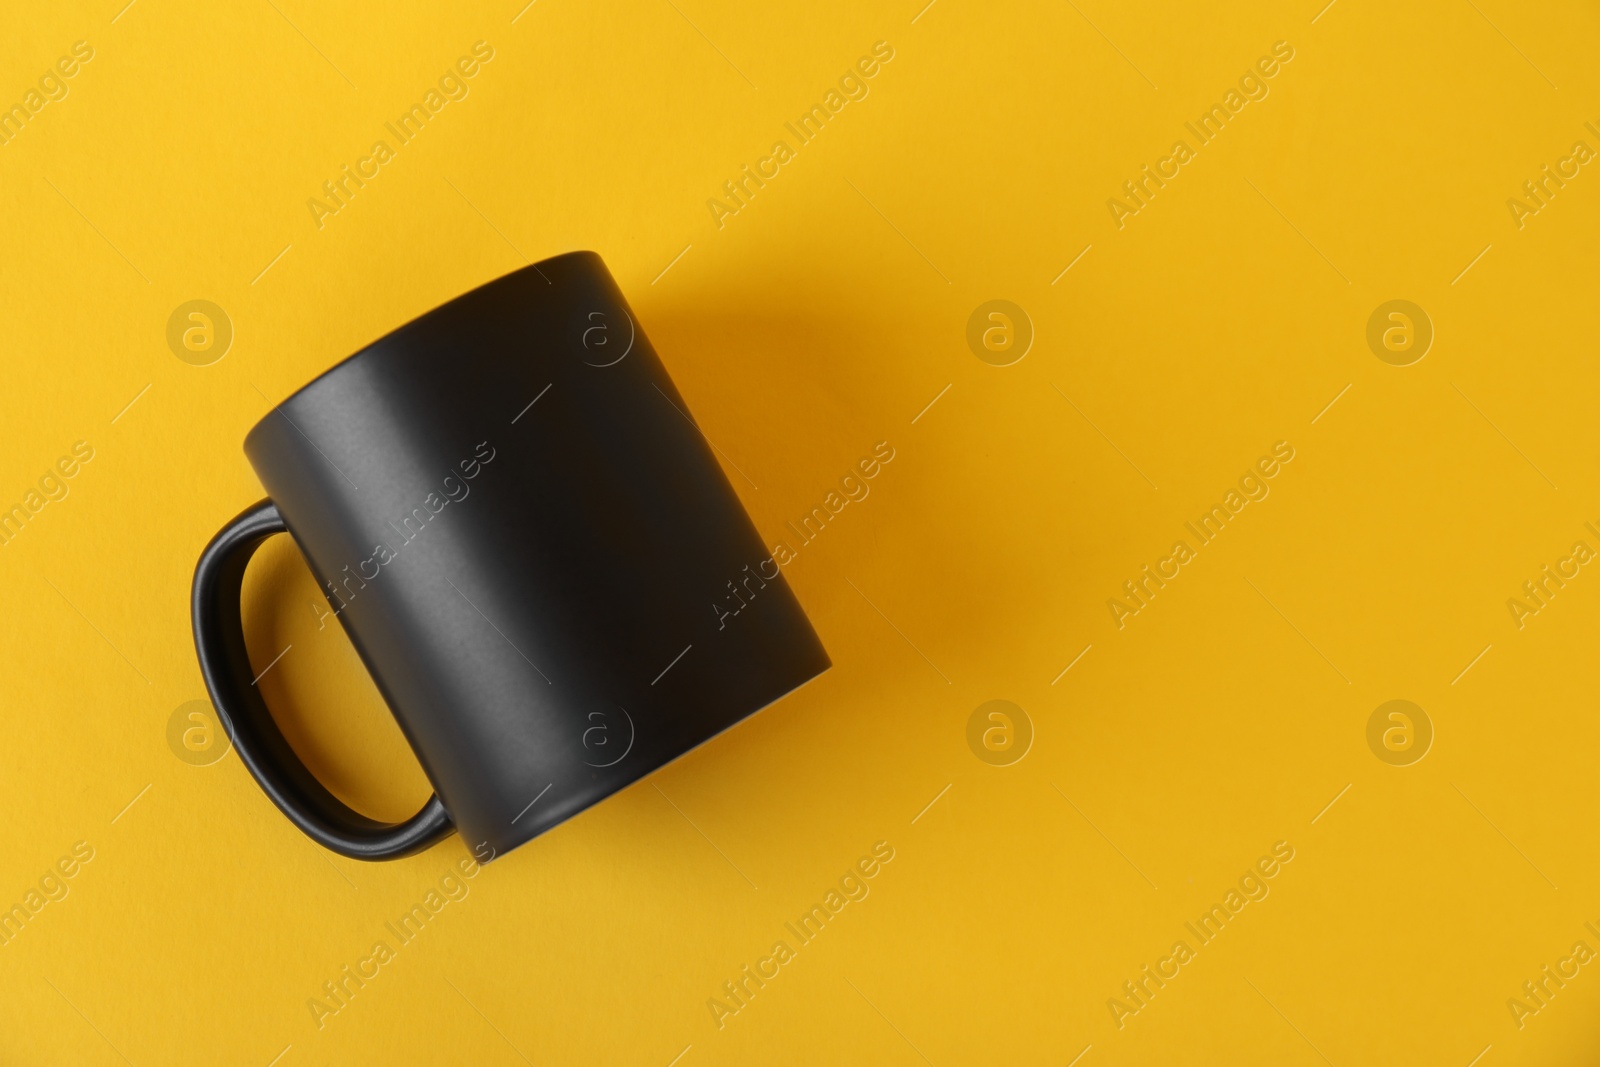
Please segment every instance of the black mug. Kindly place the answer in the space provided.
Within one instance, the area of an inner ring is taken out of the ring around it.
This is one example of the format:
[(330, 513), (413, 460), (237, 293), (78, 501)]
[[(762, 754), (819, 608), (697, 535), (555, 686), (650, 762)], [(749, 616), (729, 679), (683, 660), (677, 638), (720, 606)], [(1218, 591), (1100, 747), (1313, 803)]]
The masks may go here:
[[(247, 434), (245, 452), (269, 496), (230, 521), (205, 549), (195, 571), (191, 613), (200, 667), (217, 713), (242, 761), (274, 803), (305, 833), (332, 851), (370, 861), (412, 854), (457, 829), (482, 862), (514, 848), (684, 753), (828, 669), (827, 654), (598, 254), (578, 251), (533, 264), (454, 299), (360, 350), (285, 400)], [(285, 530), (294, 538), (436, 791), (421, 811), (401, 824), (382, 824), (345, 805), (318, 781), (289, 746), (262, 700), (244, 643), (239, 597), (246, 564), (265, 538)]]

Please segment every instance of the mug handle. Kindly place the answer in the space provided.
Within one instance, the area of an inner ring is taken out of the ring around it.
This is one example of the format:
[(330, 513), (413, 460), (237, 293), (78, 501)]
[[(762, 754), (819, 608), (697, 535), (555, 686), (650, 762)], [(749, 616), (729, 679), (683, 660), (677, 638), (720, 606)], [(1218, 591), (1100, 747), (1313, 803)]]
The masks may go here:
[(356, 860), (396, 859), (430, 847), (453, 830), (452, 820), (436, 793), (413, 818), (393, 825), (375, 821), (347, 806), (322, 785), (292, 749), (272, 717), (256, 684), (245, 645), (241, 612), (242, 580), (249, 560), (260, 545), (273, 534), (288, 532), (282, 516), (270, 498), (248, 508), (221, 529), (202, 553), (195, 572), (191, 605), (195, 642), (202, 675), (224, 729), (248, 770), (271, 800), (303, 832), (324, 847)]

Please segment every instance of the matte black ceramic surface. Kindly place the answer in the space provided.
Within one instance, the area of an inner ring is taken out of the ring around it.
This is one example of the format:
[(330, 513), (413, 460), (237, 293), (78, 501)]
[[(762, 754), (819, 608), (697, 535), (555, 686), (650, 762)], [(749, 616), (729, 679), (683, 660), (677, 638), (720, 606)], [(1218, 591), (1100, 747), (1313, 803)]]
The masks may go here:
[[(660, 766), (827, 669), (826, 653), (599, 256), (581, 251), (538, 263), (461, 296), (374, 343), (292, 395), (249, 433), (244, 450), (269, 495), (220, 532), (199, 560), (192, 597), (196, 645), (212, 700), (242, 760), (283, 812), (315, 840), (346, 855), (377, 860), (416, 851), (456, 828), (482, 860), (515, 847)], [(432, 781), (437, 795), (411, 820), (390, 827), (359, 815), (322, 788), (284, 741), (253, 683), (239, 615), (239, 585), (249, 556), (267, 536), (288, 528)], [(746, 602), (737, 616), (713, 605), (732, 603)]]

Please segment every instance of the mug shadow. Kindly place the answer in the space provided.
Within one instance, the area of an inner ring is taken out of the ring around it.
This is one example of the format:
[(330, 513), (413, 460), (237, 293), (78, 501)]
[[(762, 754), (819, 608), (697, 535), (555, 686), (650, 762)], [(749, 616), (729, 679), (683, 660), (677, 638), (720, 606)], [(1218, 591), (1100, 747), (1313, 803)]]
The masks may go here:
[[(1032, 623), (1049, 621), (1044, 604), (1031, 604), (1039, 619), (1017, 618), (1017, 605), (992, 593), (1004, 562), (1048, 536), (1071, 542), (1096, 520), (1086, 513), (1060, 514), (1040, 488), (1061, 477), (1050, 468), (1056, 443), (1043, 447), (1014, 439), (1020, 431), (988, 425), (996, 385), (964, 379), (970, 357), (955, 321), (947, 344), (934, 344), (926, 327), (909, 334), (904, 322), (889, 321), (868, 289), (867, 294), (732, 298), (704, 308), (677, 302), (639, 309), (640, 323), (767, 544), (801, 544), (792, 525), (820, 502), (877, 442), (888, 441), (899, 457), (872, 486), (870, 500), (801, 555), (805, 562), (785, 571), (815, 623), (865, 607), (845, 579), (901, 581), (907, 574), (951, 574), (935, 595), (916, 596), (903, 610), (914, 610), (924, 632), (959, 636), (963, 657), (985, 663)], [(911, 419), (951, 381), (958, 381), (959, 419), (988, 426), (998, 450), (1014, 443), (1019, 453), (1002, 466), (952, 454), (954, 431), (934, 419), (914, 426)], [(995, 523), (976, 539), (968, 529), (955, 533), (951, 519), (973, 509), (1009, 507), (1017, 523)], [(1082, 560), (1058, 559), (1060, 586), (1082, 585)]]

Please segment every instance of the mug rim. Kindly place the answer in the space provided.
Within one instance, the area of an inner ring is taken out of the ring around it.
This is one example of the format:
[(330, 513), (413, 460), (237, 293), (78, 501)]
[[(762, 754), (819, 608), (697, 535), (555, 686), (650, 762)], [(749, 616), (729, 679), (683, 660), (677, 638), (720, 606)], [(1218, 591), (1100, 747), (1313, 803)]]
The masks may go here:
[(344, 357), (297, 388), (270, 408), (245, 435), (244, 446), (248, 454), (251, 440), (259, 434), (275, 414), (324, 381), (380, 347), (410, 331), (421, 323), (487, 291), (534, 271), (544, 277), (540, 267), (576, 257), (591, 257), (603, 264), (603, 260), (597, 252), (589, 249), (575, 249), (536, 261), (486, 281), (412, 317), (401, 325), (393, 328)]

